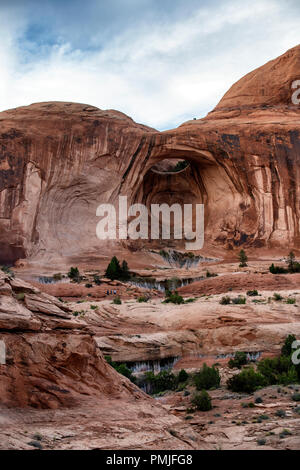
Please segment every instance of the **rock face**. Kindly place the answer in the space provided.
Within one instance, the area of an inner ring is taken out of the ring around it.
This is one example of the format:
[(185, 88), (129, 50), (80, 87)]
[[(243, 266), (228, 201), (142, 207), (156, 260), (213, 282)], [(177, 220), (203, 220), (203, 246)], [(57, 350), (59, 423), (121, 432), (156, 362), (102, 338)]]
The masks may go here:
[[(232, 87), (212, 113), (203, 119), (185, 123), (177, 129), (161, 133), (133, 122), (130, 118), (116, 111), (102, 111), (91, 106), (71, 103), (41, 103), (0, 113), (0, 263), (11, 263), (21, 258), (50, 265), (87, 262), (116, 249), (116, 242), (98, 240), (96, 236), (96, 209), (100, 203), (116, 203), (119, 195), (127, 195), (130, 203), (205, 203), (205, 248), (214, 247), (226, 250), (241, 246), (300, 248), (299, 222), (300, 178), (300, 107), (292, 104), (292, 84), (300, 70), (300, 45), (282, 56), (246, 76)], [(186, 170), (175, 175), (153, 173), (151, 167), (166, 159), (186, 159), (190, 164)], [(149, 246), (165, 246), (165, 242), (149, 242)], [(172, 246), (183, 247), (183, 241), (174, 241)], [(131, 242), (122, 241), (122, 247), (130, 247)]]
[[(39, 290), (20, 280), (11, 279), (8, 275), (1, 273), (0, 278), (1, 293), (0, 298), (0, 340), (5, 343), (6, 357), (5, 364), (0, 366), (1, 384), (0, 404), (7, 406), (22, 407), (31, 406), (38, 408), (55, 408), (73, 405), (85, 396), (97, 396), (97, 394), (109, 394), (120, 393), (124, 384), (108, 366), (97, 349), (95, 343), (84, 322), (76, 319), (70, 314), (71, 310), (54, 297), (40, 292)], [(132, 392), (131, 384), (127, 384), (127, 393)]]
[[(32, 449), (29, 434), (34, 436), (37, 430), (42, 433), (43, 447), (59, 449), (63, 448), (90, 449), (98, 448), (139, 449), (193, 449), (201, 440), (189, 433), (190, 438), (186, 434), (186, 426), (176, 417), (172, 415), (106, 363), (84, 319), (77, 320), (70, 314), (71, 310), (55, 298), (43, 293), (20, 280), (15, 280), (0, 272), (0, 449)], [(170, 429), (174, 429), (174, 436), (170, 433)]]

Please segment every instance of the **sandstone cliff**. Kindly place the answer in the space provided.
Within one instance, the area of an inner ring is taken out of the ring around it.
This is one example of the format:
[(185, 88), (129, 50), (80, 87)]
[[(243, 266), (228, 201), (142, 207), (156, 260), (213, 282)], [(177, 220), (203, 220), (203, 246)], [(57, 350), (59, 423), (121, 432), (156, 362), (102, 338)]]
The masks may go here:
[[(245, 246), (272, 248), (300, 248), (299, 226), (300, 174), (300, 106), (291, 104), (292, 82), (300, 76), (300, 45), (282, 56), (246, 76), (231, 88), (212, 113), (203, 119), (188, 122), (176, 129), (162, 133), (136, 123), (118, 111), (102, 111), (91, 106), (57, 102), (36, 104), (0, 113), (0, 263), (12, 263), (21, 258), (52, 264), (88, 262), (104, 254), (108, 256), (115, 250), (115, 242), (100, 242), (96, 236), (96, 208), (100, 203), (116, 202), (119, 195), (127, 195), (130, 202), (205, 203), (205, 247), (217, 247), (224, 250)], [(174, 175), (160, 175), (151, 171), (152, 167), (163, 160), (180, 158), (189, 161), (190, 165), (184, 172)], [(183, 247), (182, 242), (174, 242), (172, 246)]]

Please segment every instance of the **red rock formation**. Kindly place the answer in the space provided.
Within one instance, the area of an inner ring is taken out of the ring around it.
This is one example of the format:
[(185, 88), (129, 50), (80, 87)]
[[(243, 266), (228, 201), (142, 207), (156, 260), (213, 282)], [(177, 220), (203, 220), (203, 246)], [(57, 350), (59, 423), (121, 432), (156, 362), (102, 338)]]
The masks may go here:
[[(131, 202), (181, 202), (203, 202), (205, 206), (205, 248), (213, 246), (230, 249), (243, 245), (257, 247), (299, 248), (300, 152), (299, 121), (300, 107), (291, 104), (292, 82), (298, 78), (300, 50), (298, 46), (282, 56), (246, 76), (232, 87), (212, 113), (202, 120), (187, 122), (177, 129), (161, 133), (133, 122), (130, 118), (116, 111), (102, 111), (91, 106), (69, 103), (41, 103), (0, 113), (0, 262), (12, 262), (25, 257), (35, 262), (54, 264), (88, 263), (115, 250), (115, 243), (98, 241), (95, 231), (97, 222), (96, 209), (100, 203), (115, 202), (120, 194), (128, 195)], [(191, 162), (186, 171), (176, 175), (157, 175), (149, 170), (161, 160), (183, 158)], [(175, 242), (174, 246), (183, 247), (183, 243)]]
[[(181, 420), (170, 414), (154, 400), (145, 394), (126, 378), (116, 372), (104, 359), (84, 319), (78, 320), (71, 315), (71, 310), (55, 298), (18, 279), (12, 279), (0, 270), (0, 449), (32, 449), (29, 435), (36, 435), (37, 426), (43, 429), (42, 446), (47, 448), (90, 449), (96, 448), (139, 449), (192, 449), (197, 445), (198, 437), (193, 437)], [(176, 438), (170, 433), (170, 429), (175, 429)]]

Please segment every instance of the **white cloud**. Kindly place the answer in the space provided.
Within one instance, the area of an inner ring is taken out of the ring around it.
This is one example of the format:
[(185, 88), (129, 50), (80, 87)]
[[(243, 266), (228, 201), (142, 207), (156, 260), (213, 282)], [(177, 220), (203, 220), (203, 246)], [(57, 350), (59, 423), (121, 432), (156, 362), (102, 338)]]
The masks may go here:
[[(247, 72), (273, 58), (299, 43), (299, 14), (289, 10), (277, 0), (258, 0), (239, 2), (231, 0), (223, 3), (222, 7), (199, 8), (191, 18), (178, 18), (173, 22), (140, 23), (134, 27), (122, 30), (101, 48), (88, 51), (73, 48), (70, 42), (55, 44), (48, 48), (46, 57), (36, 51), (29, 63), (23, 60), (24, 52), (19, 41), (27, 26), (25, 19), (1, 18), (0, 71), (0, 106), (1, 110), (34, 102), (55, 100), (83, 102), (105, 109), (117, 109), (131, 116), (137, 121), (162, 129), (180, 124), (183, 120), (202, 116), (212, 109), (231, 85)], [(99, 31), (91, 31), (91, 35), (99, 36)]]

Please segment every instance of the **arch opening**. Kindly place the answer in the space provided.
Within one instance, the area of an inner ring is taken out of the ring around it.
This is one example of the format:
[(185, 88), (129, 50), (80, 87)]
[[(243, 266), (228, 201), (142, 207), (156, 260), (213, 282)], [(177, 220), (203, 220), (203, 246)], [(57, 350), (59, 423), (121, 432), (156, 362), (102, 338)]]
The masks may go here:
[[(185, 152), (180, 149), (174, 149), (151, 156), (144, 170), (141, 174), (135, 190), (132, 194), (131, 204), (142, 203), (147, 207), (150, 215), (152, 204), (180, 205), (184, 214), (184, 204), (204, 204), (204, 234), (206, 247), (218, 244), (231, 248), (247, 241), (249, 234), (240, 230), (243, 225), (247, 224), (247, 218), (251, 217), (251, 202), (238, 181), (233, 181), (226, 166), (227, 162), (221, 162), (211, 153), (205, 150), (201, 151), (193, 149)], [(171, 238), (167, 240), (162, 238), (162, 230), (158, 240), (149, 239), (140, 244), (150, 249), (168, 249), (185, 250), (186, 238), (174, 239), (174, 217), (171, 213)], [(193, 210), (193, 230), (196, 224), (195, 210)], [(171, 171), (179, 167), (178, 162), (184, 167), (178, 171)]]

